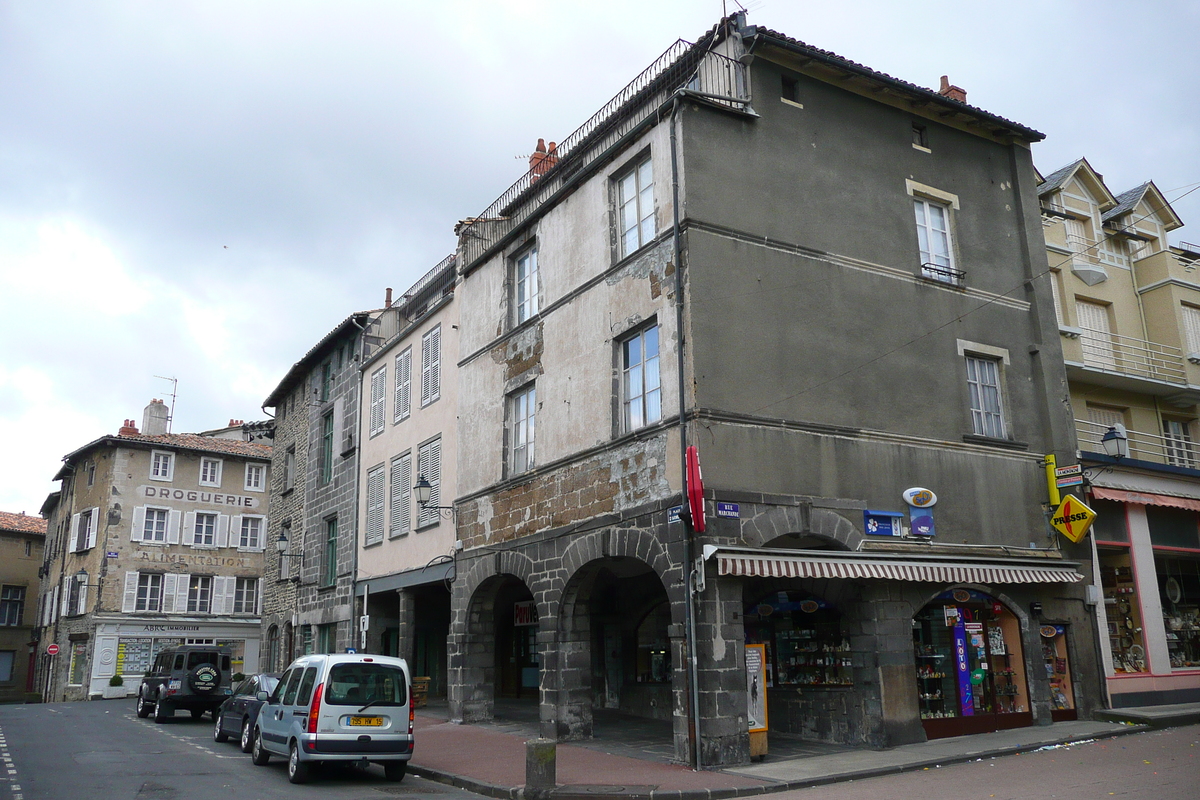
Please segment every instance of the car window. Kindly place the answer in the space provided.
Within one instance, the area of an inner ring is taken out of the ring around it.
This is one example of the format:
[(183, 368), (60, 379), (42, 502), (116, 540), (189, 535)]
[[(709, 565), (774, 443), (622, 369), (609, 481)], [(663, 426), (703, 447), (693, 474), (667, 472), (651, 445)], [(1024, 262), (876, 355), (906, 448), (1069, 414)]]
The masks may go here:
[(174, 663), (174, 670), (180, 670), (184, 669), (185, 655), (181, 653), (175, 656)]
[(269, 699), (273, 703), (279, 703), (282, 697), (288, 681), (294, 672), (290, 670), (284, 673), (276, 687), (274, 689)]
[(187, 669), (190, 670), (198, 666), (205, 664), (217, 665), (217, 654), (212, 652), (202, 652), (192, 652), (188, 654)]
[(277, 677), (264, 675), (260, 677), (260, 682), (261, 690), (272, 693), (281, 680)]
[(291, 705), (294, 703), (302, 673), (302, 669), (294, 669), (289, 677), (283, 696), (283, 705)]
[(305, 672), (301, 682), (297, 697), (295, 702), (300, 705), (307, 705), (310, 701), (311, 695), (317, 672), (316, 667), (309, 667)]
[(399, 667), (381, 664), (363, 663), (344, 663), (334, 665), (330, 671), (324, 699), (330, 705), (364, 705), (368, 703), (379, 705), (405, 705), (407, 690), (403, 672)]
[(221, 667), (222, 671), (228, 672), (230, 669), (230, 655), (222, 655), (221, 660)]
[(255, 680), (252, 678), (248, 678), (237, 684), (232, 691), (232, 695), (240, 695), (253, 694), (254, 690)]

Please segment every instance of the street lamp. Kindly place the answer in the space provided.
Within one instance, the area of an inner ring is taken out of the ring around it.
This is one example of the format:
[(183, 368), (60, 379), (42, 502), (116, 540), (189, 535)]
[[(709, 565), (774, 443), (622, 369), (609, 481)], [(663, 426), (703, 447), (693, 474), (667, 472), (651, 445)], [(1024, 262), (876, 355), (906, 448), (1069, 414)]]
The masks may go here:
[(454, 506), (443, 506), (429, 505), (433, 488), (431, 483), (422, 475), (418, 475), (417, 482), (413, 488), (419, 506), (424, 509), (455, 512)]
[(1129, 455), (1129, 446), (1127, 433), (1124, 424), (1118, 423), (1109, 428), (1100, 440), (1106, 455), (1115, 460), (1119, 460)]
[(298, 558), (303, 559), (303, 553), (287, 553), (290, 543), (285, 533), (281, 530), (279, 537), (275, 541), (275, 547), (279, 555), (280, 560), (281, 578), (282, 574), (283, 559)]

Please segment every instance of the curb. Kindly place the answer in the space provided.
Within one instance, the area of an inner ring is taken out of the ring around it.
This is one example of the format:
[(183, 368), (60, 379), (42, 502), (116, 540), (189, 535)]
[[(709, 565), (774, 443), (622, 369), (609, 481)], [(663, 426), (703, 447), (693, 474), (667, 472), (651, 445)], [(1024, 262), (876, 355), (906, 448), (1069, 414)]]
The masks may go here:
[[(552, 800), (592, 800), (603, 796), (619, 797), (625, 800), (723, 800), (729, 798), (747, 797), (891, 775), (920, 770), (1036, 751), (1042, 748), (1084, 741), (1114, 738), (1154, 730), (1153, 725), (1139, 724), (1100, 734), (1071, 736), (1035, 744), (1017, 745), (938, 758), (930, 758), (906, 764), (856, 770), (791, 781), (784, 781), (756, 786), (724, 789), (654, 790), (649, 792), (575, 793), (570, 785), (562, 785), (544, 795)], [(434, 769), (413, 765), (410, 761), (409, 774), (499, 800), (526, 800), (523, 787), (506, 787)]]

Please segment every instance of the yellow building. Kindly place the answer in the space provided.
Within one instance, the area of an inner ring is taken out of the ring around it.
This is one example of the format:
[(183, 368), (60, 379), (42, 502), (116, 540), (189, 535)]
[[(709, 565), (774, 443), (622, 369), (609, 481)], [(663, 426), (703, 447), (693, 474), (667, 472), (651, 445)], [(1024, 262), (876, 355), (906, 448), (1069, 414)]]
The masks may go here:
[[(1200, 246), (1168, 244), (1167, 234), (1184, 225), (1152, 181), (1115, 195), (1084, 158), (1046, 176), (1039, 187), (1048, 259), (1082, 463), (1087, 476), (1087, 501), (1099, 514), (1091, 539), (1099, 585), (1096, 608), (1108, 689), (1113, 707), (1200, 700), (1200, 454), (1195, 446), (1200, 387)], [(1115, 458), (1105, 455), (1104, 436), (1122, 446)]]

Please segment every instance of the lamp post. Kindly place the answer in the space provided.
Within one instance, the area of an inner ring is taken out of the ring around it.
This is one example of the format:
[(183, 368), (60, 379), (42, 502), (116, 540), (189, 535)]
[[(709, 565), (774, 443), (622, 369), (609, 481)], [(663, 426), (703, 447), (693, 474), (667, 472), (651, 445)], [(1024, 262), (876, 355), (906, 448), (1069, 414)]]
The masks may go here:
[(456, 509), (452, 506), (445, 506), (429, 505), (432, 495), (433, 486), (423, 475), (418, 475), (417, 481), (413, 488), (414, 494), (417, 500), (418, 505), (423, 509), (442, 511), (448, 511), (453, 514)]
[(1106, 433), (1101, 437), (1101, 444), (1106, 455), (1118, 461), (1129, 456), (1129, 443), (1126, 429), (1123, 424), (1118, 423), (1109, 427)]

